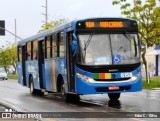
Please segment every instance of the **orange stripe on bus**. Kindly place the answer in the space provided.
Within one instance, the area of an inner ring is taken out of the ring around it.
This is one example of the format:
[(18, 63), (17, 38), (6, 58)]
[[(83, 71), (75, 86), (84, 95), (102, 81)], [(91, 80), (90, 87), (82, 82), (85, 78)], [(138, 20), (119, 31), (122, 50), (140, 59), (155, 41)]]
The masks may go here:
[(55, 63), (53, 59), (52, 61), (52, 74), (53, 86), (53, 91), (56, 92), (57, 90), (56, 84), (55, 73)]
[(105, 79), (105, 73), (100, 73), (99, 76), (100, 79)]

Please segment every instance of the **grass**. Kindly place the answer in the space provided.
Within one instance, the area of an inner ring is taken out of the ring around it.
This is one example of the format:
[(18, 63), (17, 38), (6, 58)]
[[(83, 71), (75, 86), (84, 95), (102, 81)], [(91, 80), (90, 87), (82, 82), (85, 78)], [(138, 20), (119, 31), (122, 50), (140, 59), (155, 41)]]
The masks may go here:
[(8, 74), (8, 79), (16, 79), (17, 80), (18, 79), (18, 75), (16, 74)]
[(142, 81), (143, 88), (147, 89), (156, 88), (160, 88), (160, 77), (152, 77), (151, 79), (150, 77), (150, 81), (149, 85), (146, 81), (146, 78), (143, 78)]

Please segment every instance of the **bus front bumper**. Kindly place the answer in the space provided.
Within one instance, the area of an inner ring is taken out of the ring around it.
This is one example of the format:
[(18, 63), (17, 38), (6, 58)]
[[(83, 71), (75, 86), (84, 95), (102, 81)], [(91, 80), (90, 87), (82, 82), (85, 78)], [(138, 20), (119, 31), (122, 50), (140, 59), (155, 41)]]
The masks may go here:
[(117, 93), (132, 92), (141, 91), (142, 89), (142, 76), (140, 76), (134, 81), (122, 82), (110, 83), (112, 82), (108, 83), (89, 83), (84, 80), (80, 78), (76, 77), (76, 93), (81, 95), (90, 94), (100, 94), (113, 93)]

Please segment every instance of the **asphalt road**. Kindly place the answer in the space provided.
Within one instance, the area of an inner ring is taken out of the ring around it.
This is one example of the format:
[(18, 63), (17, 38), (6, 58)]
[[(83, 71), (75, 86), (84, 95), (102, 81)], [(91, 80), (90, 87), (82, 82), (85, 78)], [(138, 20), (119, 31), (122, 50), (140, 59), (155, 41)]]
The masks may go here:
[[(130, 93), (123, 93), (120, 98), (119, 101), (115, 102), (111, 102), (106, 94), (102, 95), (91, 95), (81, 96), (81, 100), (79, 104), (74, 102), (70, 103), (65, 103), (61, 97), (57, 95), (53, 94), (49, 94), (42, 97), (40, 96), (34, 96), (30, 95), (29, 88), (24, 87), (18, 84), (16, 80), (0, 80), (0, 104), (7, 106), (19, 112), (99, 112), (108, 112), (108, 115), (111, 111), (113, 115), (113, 118), (107, 118), (108, 121), (109, 120), (114, 121), (112, 120), (119, 121), (126, 121), (126, 120), (126, 118), (116, 118), (116, 114), (113, 113), (116, 112), (160, 112), (160, 90), (144, 90), (140, 92)], [(60, 120), (64, 120), (69, 121), (71, 120), (76, 121), (74, 120), (83, 121), (83, 120), (90, 121), (101, 121), (106, 120), (106, 118), (82, 118), (84, 119), (78, 118), (51, 118), (49, 119), (40, 119), (42, 120), (51, 121)], [(152, 120), (156, 120), (158, 121), (160, 119), (154, 118), (129, 118), (127, 120), (138, 121)], [(95, 113), (93, 117), (96, 115)], [(71, 114), (68, 115), (72, 115), (72, 113)]]

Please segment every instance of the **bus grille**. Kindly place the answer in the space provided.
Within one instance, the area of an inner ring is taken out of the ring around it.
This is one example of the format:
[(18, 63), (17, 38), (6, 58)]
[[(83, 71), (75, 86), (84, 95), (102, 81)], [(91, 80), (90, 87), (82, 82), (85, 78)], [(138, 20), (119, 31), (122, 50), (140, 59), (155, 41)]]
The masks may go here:
[(120, 78), (116, 79), (93, 79), (96, 81), (125, 81), (131, 79), (129, 78)]

